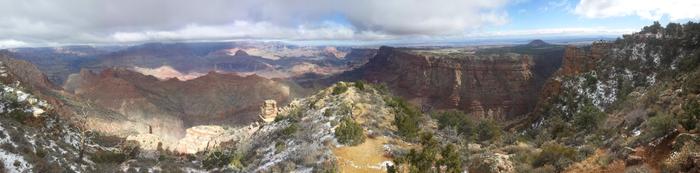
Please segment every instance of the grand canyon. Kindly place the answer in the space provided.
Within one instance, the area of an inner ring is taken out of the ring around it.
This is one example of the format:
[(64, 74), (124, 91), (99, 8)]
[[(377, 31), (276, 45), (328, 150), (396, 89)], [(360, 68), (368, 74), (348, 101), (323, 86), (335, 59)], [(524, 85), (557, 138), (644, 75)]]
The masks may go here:
[[(200, 3), (155, 1), (146, 3), (118, 2), (60, 2), (4, 2), (0, 1), (0, 25), (0, 49), (0, 172), (354, 172), (466, 172), (489, 173), (533, 172), (700, 172), (700, 26), (695, 2), (644, 2), (659, 8), (628, 7), (629, 2), (587, 0), (554, 2), (428, 1), (355, 2), (302, 0), (302, 6), (284, 1), (244, 1), (237, 3), (206, 1)], [(570, 29), (567, 25), (586, 27)]]

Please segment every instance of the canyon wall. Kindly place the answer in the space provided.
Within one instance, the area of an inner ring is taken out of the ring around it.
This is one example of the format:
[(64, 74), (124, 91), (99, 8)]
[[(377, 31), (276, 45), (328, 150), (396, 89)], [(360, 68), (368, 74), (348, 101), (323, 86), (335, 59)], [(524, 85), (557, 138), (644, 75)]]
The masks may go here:
[(465, 53), (451, 54), (433, 53), (422, 53), (415, 50), (386, 47), (382, 47), (374, 58), (363, 67), (353, 73), (347, 75), (374, 83), (384, 83), (395, 93), (407, 99), (412, 103), (422, 105), (423, 109), (458, 109), (463, 110), (477, 118), (487, 118), (504, 119), (528, 113), (534, 107), (539, 89), (537, 81), (542, 81), (539, 76), (533, 74), (534, 61), (530, 56), (511, 53), (480, 55)]
[[(71, 76), (64, 87), (68, 91), (73, 93), (77, 96), (130, 118), (135, 118), (147, 120), (156, 120), (164, 118), (181, 120), (185, 128), (198, 125), (218, 124), (239, 125), (247, 124), (258, 120), (259, 107), (265, 99), (275, 100), (281, 103), (286, 103), (298, 90), (282, 82), (268, 79), (254, 75), (246, 76), (240, 76), (236, 74), (222, 74), (213, 72), (192, 80), (182, 81), (176, 79), (162, 80), (125, 69), (112, 68), (96, 73), (85, 70), (78, 75)], [(154, 124), (154, 128), (161, 126)]]

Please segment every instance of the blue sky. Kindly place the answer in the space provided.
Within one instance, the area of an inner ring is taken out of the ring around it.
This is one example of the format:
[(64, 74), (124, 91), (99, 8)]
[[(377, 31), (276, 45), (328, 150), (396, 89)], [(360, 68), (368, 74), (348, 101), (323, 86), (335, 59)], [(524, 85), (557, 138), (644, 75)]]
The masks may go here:
[(379, 42), (416, 42), (421, 43), (511, 38), (573, 37), (594, 36), (616, 36), (637, 31), (657, 20), (662, 23), (696, 21), (700, 18), (700, 1), (696, 0), (464, 0), (247, 0), (204, 0), (200, 1), (178, 0), (122, 0), (118, 1), (26, 0), (21, 1), (0, 0), (0, 48), (35, 46), (50, 46), (80, 44), (135, 44), (147, 42), (212, 41), (241, 40), (275, 40), (295, 42), (356, 44)]
[[(633, 14), (621, 14), (613, 16), (599, 17), (589, 17), (576, 12), (577, 5), (581, 3), (579, 0), (556, 0), (552, 1), (542, 0), (527, 0), (508, 5), (506, 9), (508, 13), (509, 20), (507, 24), (499, 25), (494, 25), (480, 29), (481, 32), (501, 32), (518, 31), (549, 30), (553, 31), (560, 30), (559, 34), (550, 34), (568, 36), (572, 35), (609, 36), (618, 36), (622, 34), (639, 31), (642, 27), (652, 24), (655, 20), (665, 25), (670, 22), (668, 15), (664, 15), (657, 18), (646, 18)], [(697, 21), (697, 18), (686, 18), (672, 21), (683, 23), (690, 21)], [(639, 3), (645, 3), (640, 1)]]
[(532, 0), (511, 5), (507, 9), (510, 19), (510, 23), (503, 26), (495, 26), (491, 29), (512, 30), (524, 30), (531, 29), (554, 28), (575, 28), (598, 27), (621, 28), (637, 28), (649, 24), (653, 21), (634, 16), (628, 16), (604, 18), (587, 18), (574, 14), (574, 9), (578, 1), (572, 0), (557, 1), (537, 0)]

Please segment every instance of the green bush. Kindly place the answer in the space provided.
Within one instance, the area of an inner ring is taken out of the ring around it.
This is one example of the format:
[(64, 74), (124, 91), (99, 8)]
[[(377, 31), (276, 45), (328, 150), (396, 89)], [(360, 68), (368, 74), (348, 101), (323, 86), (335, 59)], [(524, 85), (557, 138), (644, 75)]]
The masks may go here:
[(598, 129), (599, 126), (604, 122), (606, 118), (606, 114), (601, 111), (590, 102), (586, 102), (578, 113), (574, 116), (574, 124), (577, 130), (581, 132), (590, 132)]
[(210, 170), (216, 168), (220, 168), (230, 163), (231, 159), (230, 155), (221, 151), (214, 151), (212, 152), (211, 152), (206, 156), (202, 162), (203, 167), (208, 170)]
[(451, 144), (440, 146), (438, 141), (429, 133), (424, 133), (421, 137), (421, 150), (411, 149), (406, 155), (395, 158), (394, 162), (397, 165), (388, 170), (388, 172), (396, 172), (401, 169), (401, 164), (405, 164), (405, 167), (408, 168), (409, 172), (441, 172), (434, 168), (446, 167), (445, 172), (454, 173), (462, 172), (462, 164), (463, 162), (460, 156), (461, 154), (455, 146)]
[(477, 137), (478, 141), (487, 141), (496, 140), (500, 139), (500, 138), (502, 134), (500, 126), (494, 121), (492, 120), (483, 120), (479, 122), (479, 123), (476, 130), (477, 133)]
[(303, 112), (303, 109), (298, 107), (294, 107), (289, 111), (287, 115), (282, 115), (276, 116), (274, 122), (278, 122), (282, 121), (287, 120), (291, 122), (295, 122), (297, 121), (304, 116)]
[(121, 163), (127, 160), (128, 156), (125, 154), (120, 152), (116, 152), (103, 150), (99, 150), (93, 153), (92, 152), (91, 160), (96, 163)]
[(448, 111), (438, 113), (432, 117), (437, 118), (438, 124), (438, 128), (442, 130), (442, 129), (447, 128), (453, 128), (459, 132), (463, 136), (467, 139), (471, 139), (475, 131), (475, 123), (467, 115), (460, 111), (456, 110)]
[(9, 112), (9, 116), (13, 118), (16, 121), (21, 123), (25, 123), (30, 117), (32, 117), (31, 113), (27, 112), (24, 111), (19, 109), (12, 110), (14, 111)]
[(333, 115), (333, 111), (330, 109), (325, 109), (323, 113), (323, 114), (325, 117), (329, 117)]
[(672, 131), (677, 123), (676, 119), (674, 119), (671, 115), (665, 114), (659, 114), (648, 119), (646, 123), (647, 127), (649, 131), (647, 138), (654, 138), (663, 136)]
[(291, 123), (289, 126), (283, 129), (282, 130), (281, 132), (283, 136), (287, 136), (287, 137), (292, 135), (297, 132), (298, 128), (299, 128), (297, 124), (295, 123)]
[(238, 169), (245, 167), (244, 161), (243, 154), (235, 151), (217, 150), (207, 153), (207, 154), (202, 161), (202, 165), (205, 169), (209, 170), (213, 169), (220, 168), (227, 166)]
[(342, 119), (340, 124), (335, 130), (335, 135), (338, 140), (339, 143), (352, 146), (360, 144), (364, 142), (365, 138), (362, 127), (360, 125), (350, 118), (347, 117)]
[(547, 144), (542, 147), (542, 151), (536, 158), (533, 163), (533, 166), (540, 167), (546, 165), (552, 165), (559, 171), (561, 171), (569, 165), (577, 161), (577, 155), (578, 157), (577, 151), (573, 148), (568, 147), (560, 144)]
[(365, 82), (361, 80), (360, 81), (356, 81), (355, 83), (355, 87), (359, 89), (360, 90), (365, 90)]
[(697, 67), (700, 63), (700, 53), (698, 53), (697, 50), (694, 54), (694, 55), (682, 57), (678, 63), (679, 67), (678, 65), (679, 70), (685, 72), (689, 72), (697, 68)]
[(683, 107), (684, 113), (680, 119), (680, 123), (684, 126), (685, 129), (690, 130), (698, 128), (700, 121), (700, 104), (698, 104), (697, 100), (693, 99), (688, 101), (683, 105)]
[(352, 113), (352, 106), (346, 103), (339, 105), (339, 108), (337, 112), (336, 113), (336, 114), (343, 115), (351, 115)]
[(395, 114), (395, 118), (394, 125), (396, 125), (398, 129), (398, 134), (408, 139), (414, 139), (417, 137), (420, 130), (419, 124), (421, 113), (415, 108), (411, 106), (404, 100), (400, 98), (396, 97), (397, 98), (385, 98), (386, 105), (393, 109)]
[(570, 127), (572, 126), (566, 122), (559, 116), (555, 116), (553, 117), (547, 121), (548, 128), (551, 135), (555, 138), (560, 138), (573, 136), (574, 132), (574, 129)]
[(234, 152), (231, 156), (229, 160), (230, 160), (229, 166), (236, 168), (243, 168), (245, 166), (243, 160), (244, 162), (244, 155), (238, 152)]
[(349, 88), (345, 85), (341, 83), (339, 83), (333, 88), (332, 93), (332, 95), (337, 95), (345, 93), (348, 89)]
[(598, 81), (597, 77), (595, 76), (591, 73), (588, 73), (583, 76), (585, 79), (584, 83), (584, 87), (590, 90), (591, 91), (595, 91), (596, 87), (596, 85)]
[(285, 141), (281, 140), (279, 140), (275, 142), (275, 153), (279, 153), (286, 149), (286, 145)]
[(461, 173), (462, 171), (462, 161), (459, 153), (456, 148), (453, 144), (449, 144), (442, 148), (441, 155), (441, 159), (436, 162), (440, 165), (442, 165), (446, 166), (446, 173)]

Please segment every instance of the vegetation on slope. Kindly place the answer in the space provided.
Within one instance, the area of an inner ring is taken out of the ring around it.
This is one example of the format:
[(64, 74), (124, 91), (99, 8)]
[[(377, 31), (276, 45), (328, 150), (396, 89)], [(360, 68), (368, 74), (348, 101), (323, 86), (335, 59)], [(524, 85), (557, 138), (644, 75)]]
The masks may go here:
[(364, 142), (365, 138), (365, 136), (362, 127), (356, 122), (353, 119), (346, 117), (341, 120), (340, 124), (335, 130), (335, 135), (338, 140), (339, 143), (352, 146), (360, 144)]

